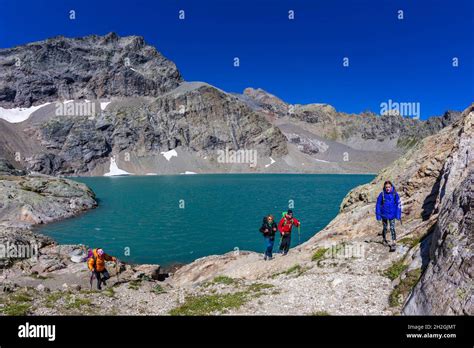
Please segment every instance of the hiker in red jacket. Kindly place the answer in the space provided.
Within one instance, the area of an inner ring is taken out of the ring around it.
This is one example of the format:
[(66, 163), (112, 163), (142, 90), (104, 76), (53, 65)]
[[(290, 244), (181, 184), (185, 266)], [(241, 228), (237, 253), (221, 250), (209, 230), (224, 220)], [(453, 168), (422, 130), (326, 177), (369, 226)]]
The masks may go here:
[(280, 233), (281, 237), (280, 247), (279, 249), (283, 256), (287, 255), (290, 247), (291, 241), (291, 233), (293, 225), (299, 228), (300, 223), (297, 219), (293, 217), (293, 213), (292, 210), (288, 210), (284, 215), (280, 221), (278, 225), (278, 229)]

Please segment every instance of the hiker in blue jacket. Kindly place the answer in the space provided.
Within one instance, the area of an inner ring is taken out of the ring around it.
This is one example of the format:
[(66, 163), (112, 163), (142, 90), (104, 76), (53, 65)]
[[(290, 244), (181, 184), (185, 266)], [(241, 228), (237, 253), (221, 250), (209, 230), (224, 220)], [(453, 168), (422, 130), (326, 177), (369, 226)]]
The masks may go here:
[(384, 183), (382, 192), (378, 195), (376, 206), (376, 218), (378, 221), (382, 220), (383, 226), (383, 232), (382, 230), (383, 240), (384, 244), (388, 244), (386, 237), (387, 227), (388, 223), (390, 225), (390, 229), (392, 241), (395, 243), (396, 239), (395, 224), (395, 219), (401, 220), (401, 203), (400, 198), (393, 185), (390, 181), (385, 181)]

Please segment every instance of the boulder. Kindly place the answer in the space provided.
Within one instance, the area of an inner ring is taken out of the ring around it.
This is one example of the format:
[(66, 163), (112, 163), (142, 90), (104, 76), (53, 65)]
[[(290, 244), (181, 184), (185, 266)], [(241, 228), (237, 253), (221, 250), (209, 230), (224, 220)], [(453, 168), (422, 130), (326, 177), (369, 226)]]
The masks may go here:
[(147, 264), (142, 264), (144, 265), (140, 265), (133, 268), (134, 272), (135, 272), (133, 278), (137, 279), (144, 278), (148, 278), (152, 279), (157, 280), (160, 278), (160, 267), (159, 265)]

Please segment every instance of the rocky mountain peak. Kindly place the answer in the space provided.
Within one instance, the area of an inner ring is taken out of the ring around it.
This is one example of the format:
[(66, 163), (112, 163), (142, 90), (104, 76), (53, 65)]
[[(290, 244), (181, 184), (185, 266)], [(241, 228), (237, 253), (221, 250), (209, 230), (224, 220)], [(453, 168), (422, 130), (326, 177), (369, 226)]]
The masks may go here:
[(243, 95), (247, 97), (251, 100), (255, 102), (259, 107), (265, 110), (279, 114), (288, 114), (288, 105), (284, 101), (272, 94), (260, 88), (255, 89), (250, 87), (243, 90)]
[(163, 56), (153, 47), (146, 44), (143, 37), (137, 36), (120, 37), (113, 32), (104, 36), (92, 35), (79, 38), (68, 38), (61, 36), (8, 49), (0, 49), (0, 107), (25, 107), (58, 100), (107, 98), (114, 96), (126, 97), (131, 96), (157, 96), (178, 86), (182, 78), (175, 64)]

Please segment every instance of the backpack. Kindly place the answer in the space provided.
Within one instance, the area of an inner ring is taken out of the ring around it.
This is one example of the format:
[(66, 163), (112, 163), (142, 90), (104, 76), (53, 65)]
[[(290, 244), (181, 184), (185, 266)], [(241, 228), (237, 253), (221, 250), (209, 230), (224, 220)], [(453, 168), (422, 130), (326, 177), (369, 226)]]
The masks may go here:
[[(282, 212), (282, 218), (285, 218), (283, 225), (283, 226), (287, 225), (287, 219), (284, 217), (287, 215), (287, 211), (283, 211), (285, 212)], [(292, 225), (293, 223), (293, 218), (290, 220), (290, 224), (288, 225)]]
[(93, 250), (94, 249), (90, 248), (89, 247), (87, 257), (85, 258), (85, 262), (88, 263), (89, 261), (89, 259), (93, 258), (94, 262), (94, 267), (95, 269), (96, 262), (96, 258), (93, 252)]

